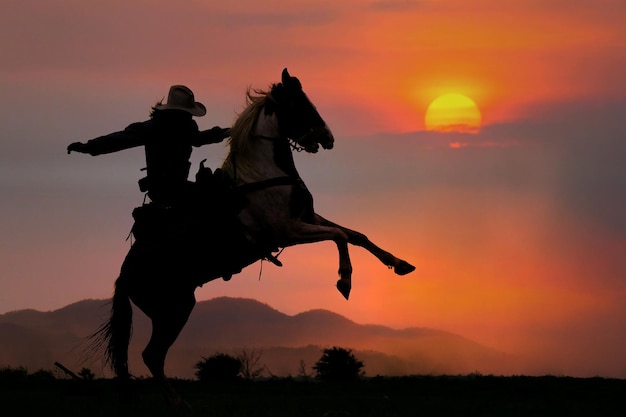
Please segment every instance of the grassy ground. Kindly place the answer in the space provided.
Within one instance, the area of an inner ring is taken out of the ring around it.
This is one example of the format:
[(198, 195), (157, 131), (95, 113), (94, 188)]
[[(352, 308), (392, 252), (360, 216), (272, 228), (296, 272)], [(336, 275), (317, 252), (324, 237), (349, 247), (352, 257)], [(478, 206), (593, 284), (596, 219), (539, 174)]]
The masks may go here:
[(236, 417), (243, 416), (310, 417), (473, 416), (621, 416), (626, 416), (626, 380), (603, 379), (599, 378), (585, 379), (558, 377), (513, 377), (465, 376), (461, 377), (428, 377), (370, 378), (350, 383), (332, 383), (286, 379), (248, 382), (210, 383), (176, 380), (172, 383), (193, 408), (182, 410), (169, 408), (150, 380), (133, 381), (135, 396), (133, 404), (125, 405), (119, 403), (114, 380), (85, 381), (29, 378), (16, 381), (0, 381), (0, 413), (5, 416), (87, 417), (108, 416), (197, 416)]

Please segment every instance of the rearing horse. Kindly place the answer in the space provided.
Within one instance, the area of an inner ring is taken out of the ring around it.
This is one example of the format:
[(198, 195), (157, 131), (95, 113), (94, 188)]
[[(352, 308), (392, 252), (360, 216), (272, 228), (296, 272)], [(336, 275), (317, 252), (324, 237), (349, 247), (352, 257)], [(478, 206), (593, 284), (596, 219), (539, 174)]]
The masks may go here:
[[(137, 238), (126, 257), (115, 285), (110, 320), (93, 336), (105, 348), (107, 357), (116, 375), (123, 380), (128, 378), (128, 350), (132, 318), (131, 301), (152, 320), (152, 336), (141, 356), (156, 380), (162, 383), (169, 401), (176, 403), (181, 400), (167, 382), (164, 371), (166, 354), (184, 326), (195, 304), (194, 292), (197, 286), (220, 277), (228, 278), (246, 266), (264, 258), (279, 262), (270, 254), (279, 248), (328, 240), (334, 241), (339, 251), (339, 279), (336, 287), (347, 300), (350, 294), (352, 269), (348, 249), (348, 243), (365, 248), (400, 276), (412, 272), (415, 267), (373, 244), (364, 234), (345, 228), (325, 219), (313, 211), (313, 199), (297, 172), (292, 155), (294, 147), (314, 154), (321, 147), (331, 149), (334, 143), (333, 135), (302, 89), (301, 82), (283, 69), (281, 83), (271, 85), (270, 91), (247, 91), (247, 106), (237, 118), (231, 130), (230, 149), (221, 171), (229, 177), (245, 201), (237, 215), (237, 224), (242, 236), (238, 243), (203, 251), (187, 251), (188, 247), (175, 242), (163, 245)], [(228, 256), (227, 251), (236, 252), (236, 256)]]

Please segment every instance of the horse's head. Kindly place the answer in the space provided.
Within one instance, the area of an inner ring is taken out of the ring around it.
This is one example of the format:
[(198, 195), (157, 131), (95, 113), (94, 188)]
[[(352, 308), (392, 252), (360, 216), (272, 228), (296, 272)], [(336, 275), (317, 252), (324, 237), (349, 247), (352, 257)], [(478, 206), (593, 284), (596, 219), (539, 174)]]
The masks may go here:
[(275, 112), (277, 117), (281, 135), (294, 141), (297, 145), (301, 146), (308, 152), (316, 153), (320, 145), (325, 149), (332, 149), (334, 142), (334, 138), (330, 130), (314, 106), (303, 91), (300, 81), (295, 77), (290, 76), (286, 68), (282, 72), (281, 83), (273, 85), (270, 93), (272, 105), (266, 107), (267, 112)]

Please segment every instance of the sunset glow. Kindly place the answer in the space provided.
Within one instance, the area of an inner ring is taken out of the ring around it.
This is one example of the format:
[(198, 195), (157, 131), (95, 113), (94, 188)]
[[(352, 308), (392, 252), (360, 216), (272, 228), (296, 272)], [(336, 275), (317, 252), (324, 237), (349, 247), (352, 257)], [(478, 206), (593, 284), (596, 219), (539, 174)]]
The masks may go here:
[[(284, 66), (297, 78), (335, 136), (335, 148), (314, 155), (294, 152), (295, 166), (314, 198), (316, 212), (329, 220), (366, 234), (374, 243), (417, 266), (414, 273), (399, 277), (359, 247), (350, 246), (354, 285), (348, 302), (337, 292), (338, 248), (333, 241), (290, 247), (281, 255), (282, 269), (267, 262), (254, 264), (228, 282), (212, 282), (195, 291), (199, 301), (221, 296), (254, 298), (290, 315), (313, 309), (328, 309), (359, 323), (443, 329), (528, 361), (528, 372), (626, 377), (626, 220), (625, 119), (626, 97), (626, 1), (620, 0), (523, 1), (461, 0), (286, 1), (189, 2), (118, 0), (80, 4), (76, 1), (0, 0), (0, 94), (7, 99), (0, 101), (0, 314), (19, 309), (53, 310), (84, 298), (108, 299), (128, 248), (133, 209), (145, 201), (136, 183), (144, 175), (145, 155), (141, 148), (92, 157), (65, 153), (66, 145), (116, 131), (148, 118), (150, 107), (167, 95), (170, 84), (186, 84), (207, 108), (207, 116), (196, 119), (200, 129), (230, 125), (243, 106), (247, 87), (264, 89), (279, 80)], [(222, 164), (228, 149), (225, 143), (193, 148), (190, 181), (204, 158), (213, 170)]]

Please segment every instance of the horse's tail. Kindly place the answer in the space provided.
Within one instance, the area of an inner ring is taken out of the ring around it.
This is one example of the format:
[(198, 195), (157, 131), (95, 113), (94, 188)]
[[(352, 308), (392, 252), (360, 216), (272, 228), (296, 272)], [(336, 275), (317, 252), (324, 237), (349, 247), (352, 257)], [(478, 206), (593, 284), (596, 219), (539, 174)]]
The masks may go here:
[(103, 324), (91, 337), (94, 347), (99, 350), (103, 349), (105, 363), (110, 366), (118, 377), (125, 378), (129, 377), (128, 364), (128, 348), (132, 331), (132, 310), (126, 286), (122, 277), (119, 277), (115, 284), (115, 289), (111, 304), (111, 315), (108, 321)]

